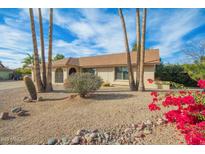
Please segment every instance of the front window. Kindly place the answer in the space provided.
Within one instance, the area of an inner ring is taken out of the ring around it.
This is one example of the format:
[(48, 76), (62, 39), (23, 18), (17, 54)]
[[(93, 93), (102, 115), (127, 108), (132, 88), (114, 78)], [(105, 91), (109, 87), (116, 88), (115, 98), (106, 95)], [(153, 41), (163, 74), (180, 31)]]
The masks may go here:
[(84, 68), (81, 70), (85, 73), (97, 74), (96, 73), (96, 69), (94, 68)]
[(126, 67), (115, 67), (115, 79), (124, 80), (128, 80), (128, 68)]

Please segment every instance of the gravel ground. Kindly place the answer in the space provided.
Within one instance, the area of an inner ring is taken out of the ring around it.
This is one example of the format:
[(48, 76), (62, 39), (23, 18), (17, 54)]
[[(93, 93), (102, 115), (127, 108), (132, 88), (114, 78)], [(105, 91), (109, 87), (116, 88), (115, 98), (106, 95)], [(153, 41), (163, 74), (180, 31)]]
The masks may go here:
[[(161, 116), (159, 112), (150, 112), (147, 107), (151, 100), (149, 92), (129, 92), (127, 88), (120, 88), (117, 87), (113, 88), (104, 88), (92, 95), (92, 97), (86, 99), (76, 98), (72, 99), (66, 98), (71, 95), (61, 90), (57, 90), (51, 93), (43, 93), (38, 95), (43, 97), (44, 101), (33, 103), (27, 103), (23, 102), (23, 97), (27, 95), (26, 89), (22, 88), (4, 90), (0, 91), (0, 112), (9, 112), (10, 115), (16, 117), (9, 120), (0, 120), (0, 144), (43, 144), (47, 143), (48, 138), (61, 138), (65, 136), (74, 137), (77, 131), (81, 129), (87, 129), (92, 130), (97, 129), (100, 131), (108, 131), (120, 125), (126, 125), (135, 124), (147, 120), (155, 120), (157, 116)], [(178, 139), (182, 140), (182, 137), (173, 125), (167, 124), (155, 128), (152, 134), (148, 135), (144, 138), (144, 144), (180, 144)], [(16, 116), (10, 112), (13, 107), (22, 107), (23, 109), (28, 111), (28, 115), (22, 117)]]

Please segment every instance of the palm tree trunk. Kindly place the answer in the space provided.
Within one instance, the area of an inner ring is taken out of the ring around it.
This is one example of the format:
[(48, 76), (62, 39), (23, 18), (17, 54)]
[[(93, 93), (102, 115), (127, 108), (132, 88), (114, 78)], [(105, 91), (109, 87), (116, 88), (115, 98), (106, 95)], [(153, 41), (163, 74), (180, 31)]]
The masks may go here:
[(50, 16), (49, 31), (49, 42), (48, 57), (48, 63), (47, 74), (47, 78), (46, 91), (48, 91), (48, 92), (53, 90), (52, 83), (52, 41), (53, 25), (53, 10), (54, 9), (50, 8)]
[(35, 72), (34, 70), (35, 75), (34, 73), (35, 76), (37, 88), (38, 92), (42, 92), (43, 91), (43, 87), (40, 74), (40, 70), (39, 59), (38, 50), (36, 37), (35, 26), (34, 22), (33, 9), (31, 8), (29, 8), (30, 17), (31, 25), (32, 38), (33, 42), (34, 54), (34, 68)]
[(136, 90), (135, 82), (134, 79), (132, 67), (130, 54), (129, 47), (128, 39), (127, 34), (126, 27), (124, 19), (122, 12), (122, 9), (119, 8), (118, 11), (121, 21), (123, 30), (124, 38), (125, 45), (127, 56), (127, 62), (128, 70), (129, 82), (130, 90), (132, 91)]
[(41, 10), (40, 8), (38, 9), (39, 15), (39, 20), (40, 34), (41, 49), (41, 53), (42, 61), (41, 59), (42, 63), (42, 73), (43, 83), (44, 91), (46, 87), (46, 71), (45, 58), (44, 43), (43, 28), (42, 17)]
[(142, 28), (142, 33), (140, 51), (140, 77), (138, 90), (140, 91), (144, 91), (145, 90), (144, 83), (144, 67), (145, 51), (145, 43), (146, 27), (146, 21), (147, 11), (146, 7), (143, 11), (143, 15)]
[(136, 86), (138, 89), (139, 84), (140, 74), (140, 36), (141, 38), (140, 33), (140, 11), (138, 7), (136, 10), (136, 43), (137, 49), (136, 47), (137, 51), (136, 66)]

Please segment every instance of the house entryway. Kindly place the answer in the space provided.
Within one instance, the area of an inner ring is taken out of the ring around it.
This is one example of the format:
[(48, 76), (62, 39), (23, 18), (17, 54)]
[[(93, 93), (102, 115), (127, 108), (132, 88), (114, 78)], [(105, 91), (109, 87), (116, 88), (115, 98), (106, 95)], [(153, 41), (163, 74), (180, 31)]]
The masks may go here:
[(77, 72), (75, 68), (71, 67), (73, 68), (70, 68), (69, 73), (69, 75), (75, 74)]
[(63, 74), (63, 69), (61, 68), (57, 68), (55, 72), (55, 82), (58, 83), (63, 83), (63, 77), (64, 79)]

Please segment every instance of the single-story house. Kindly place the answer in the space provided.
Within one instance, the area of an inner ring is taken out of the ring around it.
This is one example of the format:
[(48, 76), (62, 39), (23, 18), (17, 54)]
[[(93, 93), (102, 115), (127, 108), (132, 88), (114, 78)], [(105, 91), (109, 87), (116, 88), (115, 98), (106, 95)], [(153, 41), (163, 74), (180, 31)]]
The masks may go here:
[[(65, 79), (67, 79), (72, 73), (89, 72), (94, 73), (102, 78), (104, 82), (107, 82), (114, 85), (127, 85), (129, 84), (128, 79), (127, 58), (126, 52), (121, 53), (103, 55), (86, 57), (74, 58), (67, 58), (60, 60), (54, 61), (52, 64), (52, 83), (55, 85), (60, 85), (64, 83)], [(148, 83), (147, 79), (150, 79), (155, 80), (155, 66), (160, 63), (159, 49), (150, 49), (145, 51), (145, 57), (144, 76), (145, 88), (152, 89), (156, 89), (157, 87), (156, 85), (152, 84), (152, 85)], [(134, 74), (136, 79), (136, 61), (137, 57), (136, 52), (131, 52), (131, 58)], [(32, 70), (32, 78), (34, 77), (33, 72)]]
[(0, 80), (7, 80), (11, 79), (13, 72), (13, 71), (7, 68), (0, 62)]

